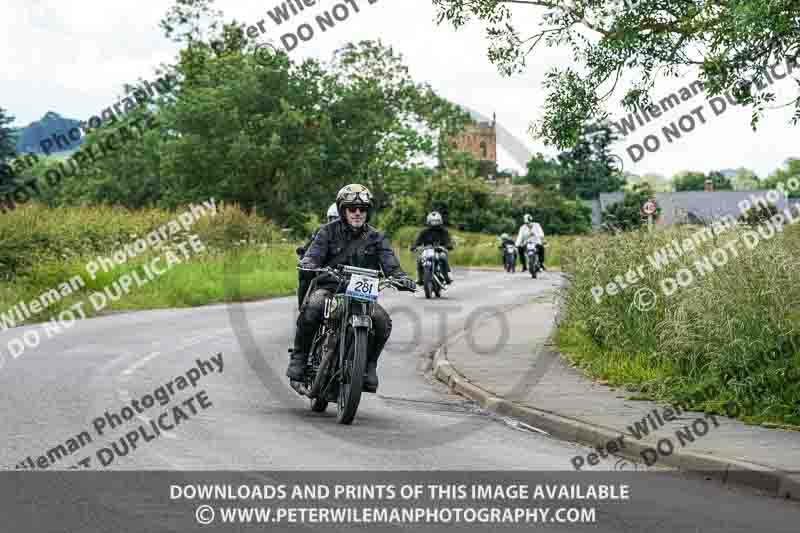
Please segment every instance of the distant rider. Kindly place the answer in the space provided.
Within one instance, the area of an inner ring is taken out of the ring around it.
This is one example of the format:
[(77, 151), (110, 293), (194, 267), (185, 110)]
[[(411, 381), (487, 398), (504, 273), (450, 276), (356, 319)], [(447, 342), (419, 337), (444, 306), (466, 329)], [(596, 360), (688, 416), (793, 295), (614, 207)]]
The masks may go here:
[(533, 239), (536, 244), (537, 253), (539, 257), (540, 266), (544, 271), (544, 234), (540, 225), (534, 221), (530, 214), (525, 214), (523, 218), (524, 223), (519, 230), (517, 238), (515, 243), (518, 249), (521, 264), (523, 271), (527, 270), (526, 262), (527, 254), (526, 246), (529, 240)]
[[(404, 287), (413, 290), (417, 287), (402, 269), (388, 239), (367, 223), (371, 206), (371, 192), (360, 184), (351, 184), (342, 188), (337, 195), (336, 204), (340, 219), (324, 225), (319, 231), (300, 263), (301, 268), (314, 269), (329, 266), (346, 265), (383, 271), (386, 276), (404, 278)], [(300, 309), (295, 337), (295, 346), (287, 371), (287, 376), (294, 381), (303, 380), (312, 338), (322, 321), (325, 302), (337, 287), (338, 283), (322, 274), (317, 280), (316, 289), (308, 297)], [(377, 363), (381, 353), (391, 333), (392, 323), (388, 313), (376, 302), (372, 309), (373, 334), (370, 338), (364, 388), (368, 392), (375, 392), (378, 386)]]
[(501, 242), (500, 243), (499, 248), (501, 252), (501, 256), (504, 256), (506, 246), (509, 245), (516, 247), (515, 242), (508, 233), (503, 233), (499, 238)]
[[(418, 247), (428, 245), (441, 246), (448, 250), (452, 250), (453, 248), (449, 233), (443, 223), (443, 219), (440, 213), (436, 211), (432, 211), (427, 216), (426, 223), (429, 227), (422, 230), (410, 250), (414, 253)], [(445, 282), (449, 285), (453, 283), (450, 273), (450, 268), (447, 253), (443, 251), (440, 255), (440, 259), (442, 266), (442, 271), (445, 278)], [(423, 269), (419, 261), (417, 261), (417, 284), (422, 285)]]
[[(310, 284), (317, 274), (310, 272), (298, 271), (298, 310), (301, 305)], [(295, 250), (300, 260), (309, 248), (320, 230), (323, 226), (319, 227), (312, 234), (304, 245)], [(335, 202), (329, 206), (326, 216), (329, 223), (339, 219), (339, 213)]]

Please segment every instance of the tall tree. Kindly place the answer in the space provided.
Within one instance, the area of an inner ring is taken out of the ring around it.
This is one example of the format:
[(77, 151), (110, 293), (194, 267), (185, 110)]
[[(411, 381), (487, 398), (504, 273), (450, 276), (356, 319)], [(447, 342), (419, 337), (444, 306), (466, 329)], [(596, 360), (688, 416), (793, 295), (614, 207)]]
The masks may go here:
[(558, 159), (563, 169), (560, 188), (561, 193), (569, 198), (594, 199), (601, 193), (621, 190), (625, 184), (625, 180), (610, 151), (610, 145), (617, 141), (617, 136), (606, 123), (591, 122), (584, 127), (583, 133), (576, 144), (572, 149), (559, 154)]
[(522, 182), (551, 191), (559, 190), (564, 170), (557, 160), (548, 158), (541, 153), (536, 153), (527, 164), (527, 172), (525, 176), (518, 178)]
[[(135, 148), (118, 151), (93, 167), (89, 175), (70, 181), (70, 197), (136, 206), (154, 204), (169, 206), (210, 197), (238, 203), (294, 228), (302, 227), (308, 213), (323, 213), (343, 184), (360, 181), (372, 189), (378, 204), (386, 204), (392, 188), (389, 184), (420, 160), (435, 157), (440, 130), (454, 128), (466, 114), (439, 96), (429, 86), (413, 82), (399, 55), (379, 42), (365, 41), (338, 48), (329, 64), (307, 59), (299, 64), (283, 53), (276, 53), (266, 66), (262, 55), (254, 56), (255, 43), (248, 43), (236, 21), (225, 22), (211, 8), (212, 0), (178, 0), (161, 23), (167, 34), (183, 45), (176, 64), (167, 67), (179, 82), (172, 94), (161, 98), (157, 105), (158, 126), (146, 132)], [(89, 144), (110, 132), (99, 131)]]
[[(446, 20), (459, 28), (475, 18), (486, 24), (490, 41), (489, 58), (505, 73), (519, 72), (524, 68), (529, 54), (541, 43), (551, 47), (571, 46), (576, 67), (553, 68), (547, 73), (545, 85), (548, 90), (543, 118), (536, 126), (536, 133), (561, 150), (572, 146), (580, 137), (584, 123), (591, 118), (605, 116), (605, 105), (622, 79), (631, 80), (620, 102), (628, 109), (648, 107), (655, 81), (660, 77), (678, 77), (689, 67), (699, 67), (699, 76), (707, 92), (713, 96), (729, 90), (739, 103), (754, 106), (751, 124), (755, 127), (766, 104), (775, 99), (772, 92), (757, 93), (757, 88), (764, 86), (770, 67), (782, 62), (781, 73), (786, 72), (787, 58), (794, 66), (799, 64), (800, 4), (795, 0), (751, 0), (723, 1), (689, 0), (608, 1), (604, 0), (470, 0), (432, 0), (439, 9), (439, 22)], [(526, 32), (513, 22), (512, 7), (527, 17), (532, 10), (544, 16), (538, 32)], [(793, 125), (800, 121), (800, 100), (794, 99)]]
[(8, 126), (14, 121), (14, 117), (9, 114), (6, 110), (0, 107), (0, 162), (1, 162), (12, 157), (16, 154), (16, 141), (14, 137), (13, 129)]

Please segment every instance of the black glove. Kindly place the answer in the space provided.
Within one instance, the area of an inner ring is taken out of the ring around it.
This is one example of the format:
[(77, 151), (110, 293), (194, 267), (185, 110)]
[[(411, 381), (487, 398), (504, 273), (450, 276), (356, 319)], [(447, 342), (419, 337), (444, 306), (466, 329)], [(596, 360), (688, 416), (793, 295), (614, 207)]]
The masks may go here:
[(416, 246), (412, 246), (408, 249), (412, 252), (416, 252), (417, 248)]
[(305, 252), (305, 248), (301, 246), (296, 248), (296, 254), (302, 258), (303, 255), (304, 257)]
[(408, 277), (398, 279), (398, 284), (405, 290), (411, 292), (416, 291), (416, 285), (415, 281)]
[(447, 248), (445, 249), (449, 250), (453, 250), (453, 246), (451, 245), (449, 245), (445, 247)]

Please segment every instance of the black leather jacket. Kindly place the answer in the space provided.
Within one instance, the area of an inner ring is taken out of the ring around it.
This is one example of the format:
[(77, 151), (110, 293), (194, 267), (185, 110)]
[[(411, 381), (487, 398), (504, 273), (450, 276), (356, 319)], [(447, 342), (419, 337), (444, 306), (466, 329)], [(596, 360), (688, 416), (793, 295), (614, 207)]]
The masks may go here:
[[(308, 268), (319, 268), (325, 266), (335, 266), (340, 264), (383, 271), (386, 276), (407, 277), (391, 247), (389, 240), (372, 226), (366, 225), (359, 230), (355, 230), (341, 220), (337, 220), (322, 226), (317, 233), (314, 240), (301, 261), (302, 266)], [(367, 245), (353, 252), (335, 264), (331, 261), (344, 250), (353, 239), (363, 239), (367, 241)], [(337, 284), (326, 276), (320, 276), (317, 280), (317, 288), (335, 288)]]
[(437, 226), (433, 226), (423, 229), (418, 236), (413, 246), (417, 247), (425, 245), (438, 245), (443, 246), (449, 250), (452, 249), (452, 245), (448, 231), (444, 226), (441, 225)]

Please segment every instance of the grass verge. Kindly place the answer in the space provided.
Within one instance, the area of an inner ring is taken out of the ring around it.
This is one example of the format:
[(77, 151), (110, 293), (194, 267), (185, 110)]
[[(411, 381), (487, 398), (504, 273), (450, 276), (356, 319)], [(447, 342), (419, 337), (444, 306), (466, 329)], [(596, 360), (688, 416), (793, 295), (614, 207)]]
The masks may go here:
[[(777, 423), (789, 427), (800, 426), (800, 227), (787, 226), (769, 238), (762, 237), (752, 249), (744, 244), (761, 235), (755, 228), (740, 227), (702, 242), (657, 270), (646, 257), (674, 241), (684, 250), (686, 239), (696, 235), (699, 228), (674, 228), (651, 233), (641, 232), (612, 236), (604, 235), (576, 241), (565, 261), (569, 284), (564, 297), (564, 315), (557, 337), (561, 351), (589, 375), (635, 391), (643, 398), (687, 403), (697, 410), (724, 414), (723, 406), (732, 401), (738, 408), (741, 420), (750, 423)], [(615, 278), (643, 264), (644, 279), (615, 295), (602, 295), (599, 304), (592, 295), (592, 287), (604, 287)], [(645, 311), (635, 298), (637, 290), (647, 288), (658, 296), (653, 307)], [(672, 287), (670, 279), (687, 282), (667, 297), (661, 287)]]

